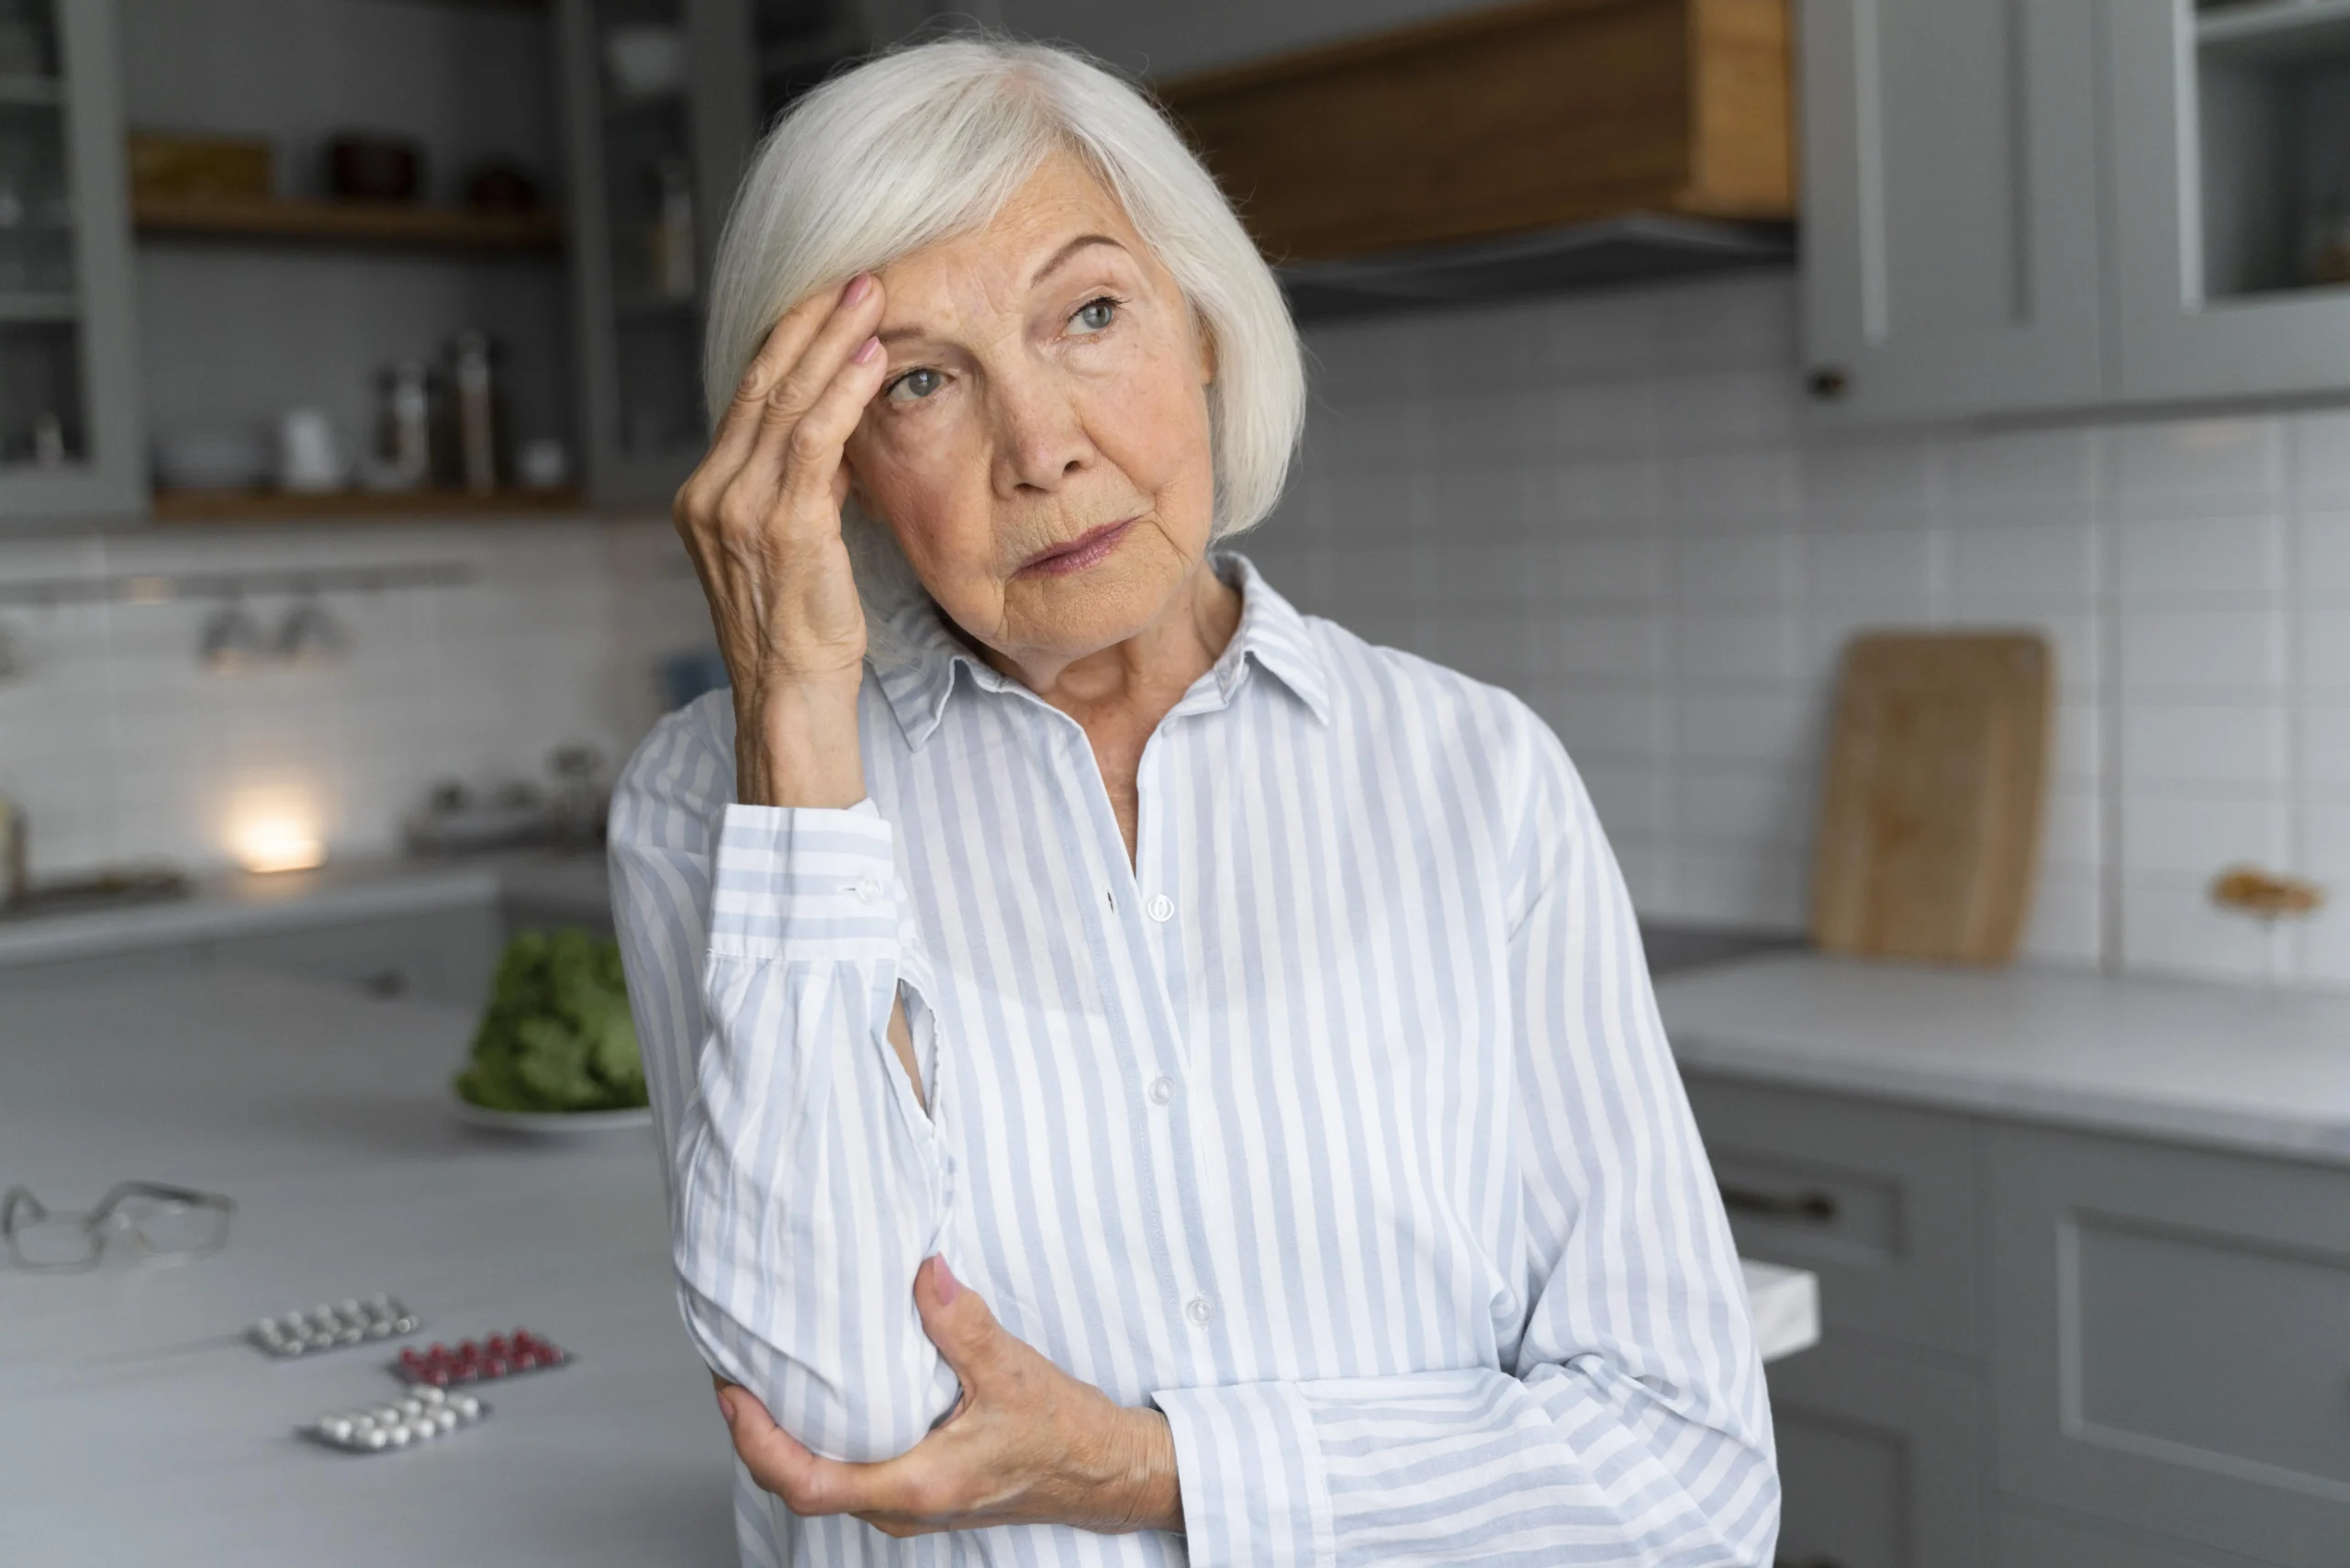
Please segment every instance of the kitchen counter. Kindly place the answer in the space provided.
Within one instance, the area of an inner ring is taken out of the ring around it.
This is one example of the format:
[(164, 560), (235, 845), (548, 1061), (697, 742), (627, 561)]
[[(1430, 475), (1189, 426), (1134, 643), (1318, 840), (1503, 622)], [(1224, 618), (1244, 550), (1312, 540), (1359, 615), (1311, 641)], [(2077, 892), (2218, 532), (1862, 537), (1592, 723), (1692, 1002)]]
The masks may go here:
[[(368, 1000), (344, 988), (256, 971), (211, 969), (0, 991), (0, 1184), (23, 1182), (57, 1208), (88, 1204), (112, 1182), (137, 1177), (220, 1190), (239, 1203), (226, 1249), (180, 1267), (106, 1266), (82, 1275), (0, 1274), (0, 1556), (10, 1562), (215, 1566), (330, 1561), (343, 1568), (442, 1562), (644, 1567), (733, 1562), (730, 1452), (703, 1369), (677, 1321), (659, 1165), (643, 1130), (540, 1144), (479, 1131), (457, 1121), (446, 1091), (474, 1022), (458, 1009)], [(342, 1455), (298, 1439), (297, 1423), (385, 1396), (388, 1350), (360, 1349), (274, 1362), (241, 1342), (241, 1328), (265, 1314), (388, 1290), (422, 1316), (427, 1341), (529, 1327), (576, 1354), (573, 1366), (487, 1387), (493, 1416), (477, 1430), (394, 1456)], [(1809, 1345), (1818, 1336), (1817, 1282), (1809, 1272), (1749, 1264), (1757, 1335), (1772, 1356)]]
[(231, 872), (199, 879), (186, 897), (0, 919), (0, 978), (8, 965), (94, 958), (151, 947), (502, 902), (546, 917), (602, 924), (610, 918), (606, 864), (601, 849), (583, 852), (519, 851), (459, 859), (362, 861), (308, 871), (259, 875)]
[(2350, 997), (2033, 970), (1974, 971), (1838, 959), (1806, 952), (1753, 958), (1662, 980), (1658, 1003), (1678, 1060), (1687, 1070), (1923, 1105), (2350, 1164)]

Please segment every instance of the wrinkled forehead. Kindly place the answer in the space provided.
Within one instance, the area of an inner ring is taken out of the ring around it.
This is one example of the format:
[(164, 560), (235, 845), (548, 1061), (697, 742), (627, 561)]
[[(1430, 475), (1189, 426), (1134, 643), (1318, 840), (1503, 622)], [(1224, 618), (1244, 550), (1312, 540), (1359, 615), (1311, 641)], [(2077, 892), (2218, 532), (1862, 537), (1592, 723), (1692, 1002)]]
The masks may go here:
[(883, 325), (885, 341), (895, 329), (1023, 316), (1035, 293), (1094, 254), (1095, 263), (1123, 253), (1153, 285), (1173, 286), (1110, 185), (1080, 157), (1058, 150), (1046, 152), (1031, 174), (983, 223), (898, 256), (877, 270), (887, 294)]

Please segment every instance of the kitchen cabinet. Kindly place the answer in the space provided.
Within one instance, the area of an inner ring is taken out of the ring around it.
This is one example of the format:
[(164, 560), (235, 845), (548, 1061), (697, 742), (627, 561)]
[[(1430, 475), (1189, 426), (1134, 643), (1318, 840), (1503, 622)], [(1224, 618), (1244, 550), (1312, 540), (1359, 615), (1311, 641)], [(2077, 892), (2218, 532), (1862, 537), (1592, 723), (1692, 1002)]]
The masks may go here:
[(1993, 1196), (1999, 1484), (2006, 1492), (2289, 1568), (2339, 1568), (2350, 1532), (2350, 1174), (2348, 1170), (2015, 1126), (1992, 1134), (1987, 1165)]
[(1805, 386), (1823, 425), (2082, 405), (2098, 400), (2103, 387), (2095, 16), (2087, 0), (1804, 0), (1798, 24), (1802, 147)]
[(1806, 389), (1822, 426), (2350, 392), (2350, 171), (2335, 151), (2350, 133), (2350, 0), (1804, 0), (1801, 21)]
[(1822, 1343), (1768, 1369), (1784, 1493), (1779, 1562), (1798, 1568), (1970, 1568), (1981, 1559), (1983, 1480), (1975, 1285), (1980, 1276), (1976, 1126), (1971, 1120), (1827, 1093), (1691, 1073), (1684, 1082), (1741, 1256), (1807, 1268), (1819, 1276)]
[(1983, 1559), (1978, 1383), (1964, 1371), (1846, 1344), (1826, 1343), (1768, 1368), (1783, 1496), (1777, 1560), (1796, 1568), (1975, 1568)]
[(0, 0), (0, 519), (130, 512), (144, 496), (143, 437), (137, 386), (115, 6), (108, 0)]
[(2194, 9), (2181, 0), (2101, 0), (2100, 20), (2108, 48), (2106, 106), (2113, 224), (2114, 392), (2127, 401), (2350, 391), (2350, 169), (2337, 151), (2350, 132), (2350, 5), (2335, 0), (2268, 0)]
[(728, 207), (762, 127), (826, 73), (870, 47), (871, 31), (855, 0), (556, 0), (556, 37), (574, 196), (574, 308), (581, 362), (588, 485), (595, 500), (610, 504), (666, 502), (702, 454), (708, 431), (700, 374), (710, 270)]
[(344, 983), (379, 999), (404, 997), (476, 1011), (486, 1003), (506, 932), (498, 907), (484, 902), (425, 913), (316, 924), (221, 938), (212, 945), (214, 961), (223, 967), (259, 969)]

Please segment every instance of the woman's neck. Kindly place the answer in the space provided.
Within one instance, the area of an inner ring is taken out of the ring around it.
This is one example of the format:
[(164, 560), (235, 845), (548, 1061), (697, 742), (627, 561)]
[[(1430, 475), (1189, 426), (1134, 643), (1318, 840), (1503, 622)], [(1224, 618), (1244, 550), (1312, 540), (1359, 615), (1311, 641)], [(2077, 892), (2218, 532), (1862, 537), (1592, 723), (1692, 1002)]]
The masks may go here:
[(1120, 643), (1062, 663), (1038, 663), (1015, 659), (990, 648), (979, 650), (992, 667), (1029, 687), (1051, 705), (1069, 714), (1091, 733), (1100, 724), (1149, 733), (1200, 676), (1214, 666), (1238, 628), (1242, 607), (1240, 592), (1224, 581), (1203, 556), (1153, 622)]

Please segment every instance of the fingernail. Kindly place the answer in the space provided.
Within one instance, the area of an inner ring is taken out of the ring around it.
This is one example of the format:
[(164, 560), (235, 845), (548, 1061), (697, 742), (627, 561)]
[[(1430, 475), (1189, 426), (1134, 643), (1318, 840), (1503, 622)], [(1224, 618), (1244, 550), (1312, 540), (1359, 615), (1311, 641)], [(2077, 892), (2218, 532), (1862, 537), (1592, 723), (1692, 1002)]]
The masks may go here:
[(870, 290), (874, 281), (870, 273), (860, 273), (851, 279), (845, 291), (843, 301), (845, 306), (854, 306), (860, 302)]
[(934, 1257), (937, 1293), (942, 1305), (952, 1304), (960, 1290), (959, 1283), (942, 1254)]
[(717, 1400), (722, 1417), (730, 1428), (734, 1424), (736, 1419), (734, 1405), (725, 1391), (720, 1391), (717, 1395)]
[(859, 364), (870, 364), (880, 355), (882, 346), (878, 337), (868, 337), (853, 356)]

